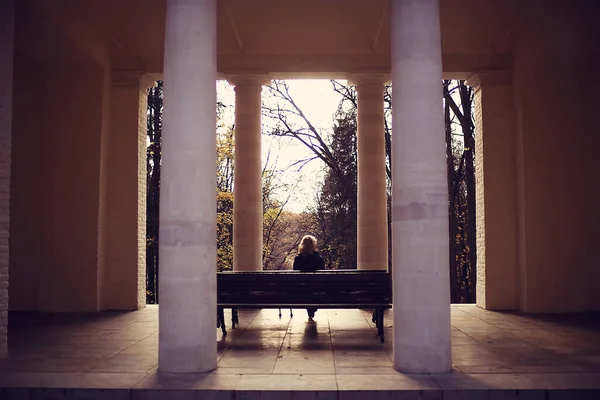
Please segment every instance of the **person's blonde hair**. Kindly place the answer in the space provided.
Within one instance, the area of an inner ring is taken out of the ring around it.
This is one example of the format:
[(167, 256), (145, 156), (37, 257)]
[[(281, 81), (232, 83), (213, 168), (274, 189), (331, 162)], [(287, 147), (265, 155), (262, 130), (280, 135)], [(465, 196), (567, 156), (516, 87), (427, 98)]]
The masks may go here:
[(298, 254), (312, 254), (316, 251), (317, 241), (317, 240), (314, 236), (310, 235), (305, 235), (302, 239), (298, 247)]

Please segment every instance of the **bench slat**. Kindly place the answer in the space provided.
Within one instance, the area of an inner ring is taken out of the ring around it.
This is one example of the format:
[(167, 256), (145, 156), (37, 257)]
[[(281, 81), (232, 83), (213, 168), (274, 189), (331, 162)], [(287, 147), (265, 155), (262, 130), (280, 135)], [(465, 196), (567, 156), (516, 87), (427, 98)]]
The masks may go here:
[(225, 272), (217, 274), (217, 282), (218, 304), (231, 306), (240, 305), (281, 305), (281, 307), (296, 306), (326, 306), (337, 305), (358, 306), (387, 305), (391, 304), (391, 283), (389, 274), (385, 271), (339, 270), (329, 271), (303, 272), (299, 271)]

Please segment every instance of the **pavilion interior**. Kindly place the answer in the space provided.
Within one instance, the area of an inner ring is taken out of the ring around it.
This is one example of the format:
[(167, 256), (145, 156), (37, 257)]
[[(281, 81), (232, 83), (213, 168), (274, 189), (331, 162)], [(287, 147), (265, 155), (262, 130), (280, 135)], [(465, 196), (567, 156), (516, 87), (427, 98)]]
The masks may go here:
[[(104, 310), (133, 310), (145, 307), (145, 219), (146, 117), (145, 80), (160, 78), (164, 62), (165, 0), (22, 0), (17, 2), (11, 175), (9, 307), (10, 311), (89, 312)], [(596, 1), (488, 0), (441, 0), (441, 27), (444, 76), (467, 80), (477, 86), (476, 151), (478, 247), (477, 305), (490, 310), (519, 310), (527, 312), (579, 312), (600, 310), (600, 190), (596, 152), (600, 145), (597, 117), (600, 88), (600, 31)], [(217, 0), (217, 66), (219, 76), (268, 73), (273, 78), (343, 78), (352, 73), (391, 73), (389, 0), (253, 0)]]

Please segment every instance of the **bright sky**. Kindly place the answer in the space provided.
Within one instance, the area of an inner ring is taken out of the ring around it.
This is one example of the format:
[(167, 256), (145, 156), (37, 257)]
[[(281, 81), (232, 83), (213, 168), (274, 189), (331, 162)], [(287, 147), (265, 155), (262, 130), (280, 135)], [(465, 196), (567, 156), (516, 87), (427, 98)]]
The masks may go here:
[[(281, 201), (285, 201), (290, 195), (286, 209), (293, 212), (301, 212), (314, 204), (314, 199), (323, 175), (324, 164), (319, 160), (312, 161), (306, 165), (299, 171), (295, 168), (288, 168), (294, 162), (312, 156), (312, 152), (295, 139), (285, 138), (274, 138), (267, 135), (271, 125), (269, 120), (263, 116), (263, 133), (262, 150), (263, 166), (266, 161), (269, 148), (271, 149), (270, 164), (277, 160), (277, 165), (271, 165), (270, 169), (286, 170), (278, 176), (284, 184), (288, 184), (292, 189), (288, 191), (279, 191), (278, 196)], [(330, 81), (323, 79), (287, 80), (292, 97), (316, 128), (322, 131), (322, 135), (325, 136), (332, 131), (333, 117), (340, 100), (340, 96), (334, 92)], [(217, 86), (217, 99), (227, 106), (223, 116), (225, 121), (228, 126), (234, 123), (234, 109), (235, 97), (233, 89), (226, 81), (218, 81)], [(263, 100), (268, 94), (268, 89), (263, 87)]]

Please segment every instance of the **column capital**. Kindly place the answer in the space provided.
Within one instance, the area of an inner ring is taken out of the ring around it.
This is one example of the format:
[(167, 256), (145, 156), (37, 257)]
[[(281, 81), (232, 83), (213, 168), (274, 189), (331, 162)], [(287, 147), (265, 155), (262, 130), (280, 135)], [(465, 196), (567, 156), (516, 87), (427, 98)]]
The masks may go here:
[(368, 85), (375, 85), (382, 86), (390, 80), (390, 74), (384, 73), (352, 73), (347, 76), (348, 81), (353, 85), (357, 86)]
[(237, 74), (233, 75), (227, 75), (226, 78), (229, 83), (233, 86), (237, 87), (244, 86), (262, 86), (269, 85), (271, 81), (271, 77), (267, 74)]
[(483, 86), (495, 86), (510, 85), (512, 81), (512, 74), (510, 70), (484, 70), (482, 71), (473, 72), (466, 80), (467, 84), (477, 89)]
[(112, 72), (112, 85), (116, 87), (125, 87), (138, 88), (141, 90), (145, 90), (155, 85), (156, 80), (158, 80), (158, 76), (154, 74), (150, 74), (144, 71), (132, 70), (116, 70)]

